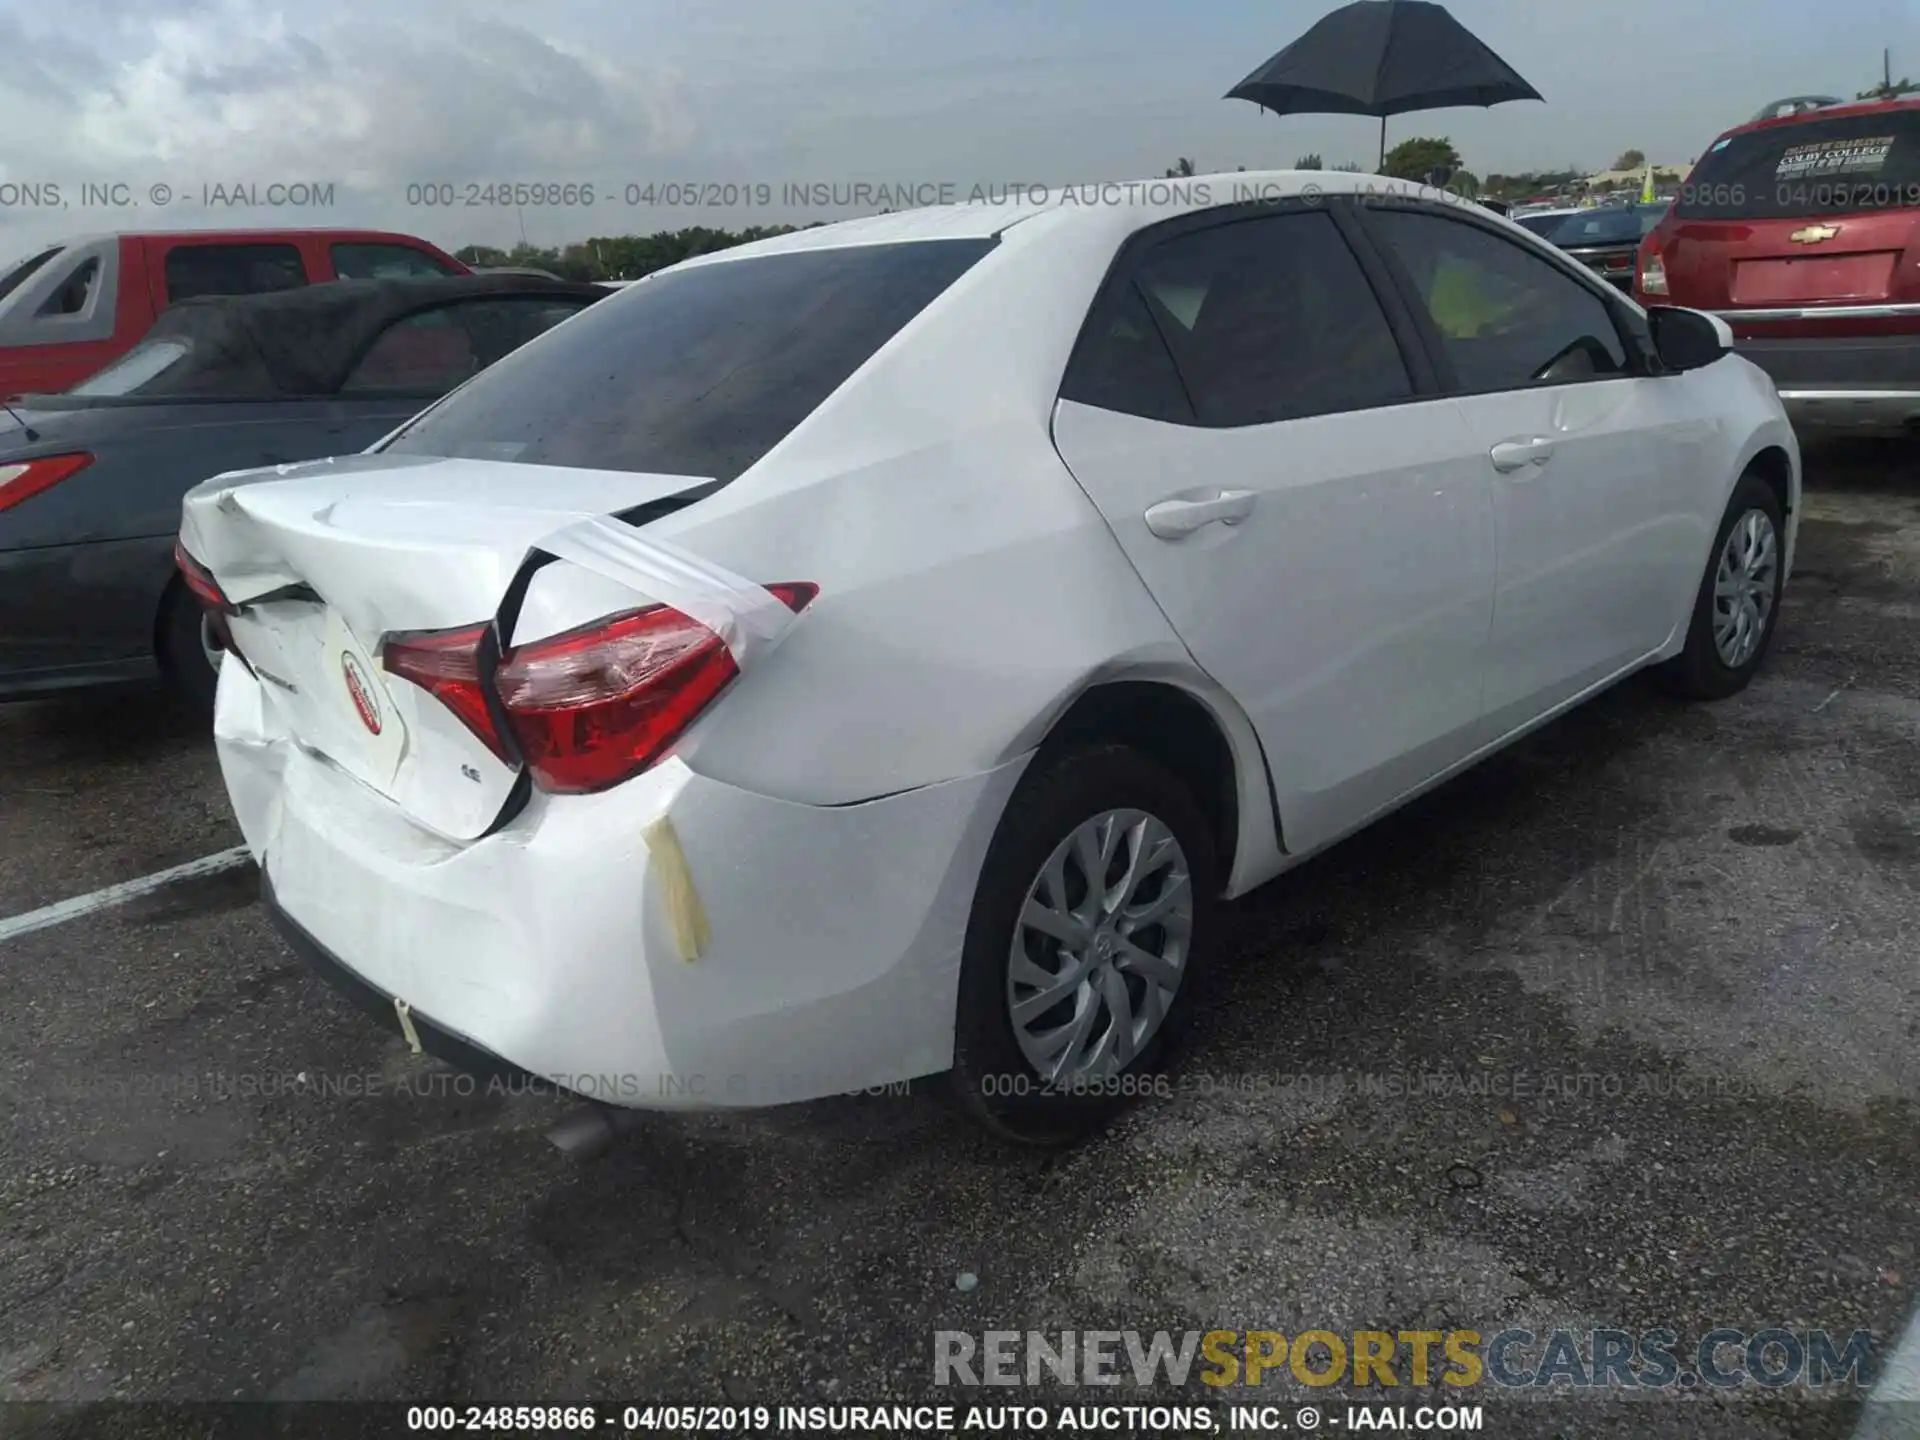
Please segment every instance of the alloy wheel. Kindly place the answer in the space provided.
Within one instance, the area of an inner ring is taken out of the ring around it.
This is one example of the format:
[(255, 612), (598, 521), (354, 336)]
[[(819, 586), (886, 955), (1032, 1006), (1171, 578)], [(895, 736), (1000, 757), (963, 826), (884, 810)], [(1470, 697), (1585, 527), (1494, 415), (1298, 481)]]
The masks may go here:
[(1747, 510), (1731, 528), (1719, 557), (1714, 581), (1713, 636), (1718, 659), (1729, 669), (1738, 669), (1751, 660), (1765, 636), (1774, 603), (1779, 554), (1777, 530), (1769, 513), (1757, 507)]
[(1026, 1060), (1050, 1084), (1079, 1083), (1115, 1076), (1131, 1064), (1159, 1031), (1185, 974), (1194, 910), (1190, 866), (1179, 841), (1163, 822), (1141, 810), (1114, 808), (1080, 823), (1053, 851), (1028, 889), (1015, 929), (1008, 965), (1006, 995), (1014, 1033)]

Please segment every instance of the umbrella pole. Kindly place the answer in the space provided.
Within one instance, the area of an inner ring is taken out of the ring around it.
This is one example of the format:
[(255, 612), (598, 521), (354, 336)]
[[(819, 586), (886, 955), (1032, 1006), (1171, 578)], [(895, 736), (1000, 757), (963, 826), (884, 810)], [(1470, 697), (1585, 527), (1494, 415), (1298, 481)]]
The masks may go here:
[(1379, 157), (1377, 173), (1384, 171), (1384, 159), (1386, 151), (1386, 116), (1381, 116), (1380, 131)]

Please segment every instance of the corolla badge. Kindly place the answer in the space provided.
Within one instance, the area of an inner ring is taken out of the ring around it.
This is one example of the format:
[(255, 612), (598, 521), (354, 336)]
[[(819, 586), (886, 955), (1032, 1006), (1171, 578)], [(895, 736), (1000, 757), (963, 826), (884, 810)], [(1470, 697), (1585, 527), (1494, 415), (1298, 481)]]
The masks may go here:
[(1818, 243), (1835, 237), (1839, 232), (1839, 226), (1821, 225), (1812, 225), (1791, 233), (1788, 238), (1792, 243), (1801, 244)]
[(372, 684), (356, 658), (350, 653), (342, 653), (342, 670), (347, 691), (363, 723), (372, 734), (379, 735), (382, 729), (382, 717)]

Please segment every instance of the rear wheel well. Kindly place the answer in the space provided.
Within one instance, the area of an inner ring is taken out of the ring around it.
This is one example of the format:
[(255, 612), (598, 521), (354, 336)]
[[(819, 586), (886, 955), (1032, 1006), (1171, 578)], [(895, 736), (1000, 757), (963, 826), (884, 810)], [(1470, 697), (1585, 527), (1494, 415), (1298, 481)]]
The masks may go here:
[(1163, 683), (1130, 681), (1098, 685), (1083, 693), (1054, 724), (1043, 744), (1043, 752), (1057, 752), (1093, 741), (1120, 743), (1139, 751), (1183, 783), (1209, 821), (1222, 882), (1231, 875), (1238, 837), (1239, 803), (1236, 769), (1230, 745), (1214, 715), (1189, 693)]
[(1785, 451), (1777, 447), (1768, 447), (1755, 454), (1748, 469), (1763, 480), (1776, 495), (1783, 517), (1791, 510), (1790, 486), (1791, 482), (1791, 463)]

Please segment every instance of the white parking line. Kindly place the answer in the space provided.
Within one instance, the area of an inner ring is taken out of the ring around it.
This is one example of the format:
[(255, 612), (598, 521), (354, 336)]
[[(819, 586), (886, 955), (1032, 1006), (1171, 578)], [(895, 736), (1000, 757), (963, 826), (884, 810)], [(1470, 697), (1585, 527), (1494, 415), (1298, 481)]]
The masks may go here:
[(69, 921), (134, 899), (178, 881), (219, 873), (251, 862), (251, 852), (242, 845), (133, 880), (113, 885), (6, 919), (0, 919), (0, 942)]
[(1883, 1364), (1877, 1381), (1868, 1394), (1852, 1440), (1916, 1440), (1920, 1435), (1920, 1310), (1910, 1318), (1905, 1332)]

